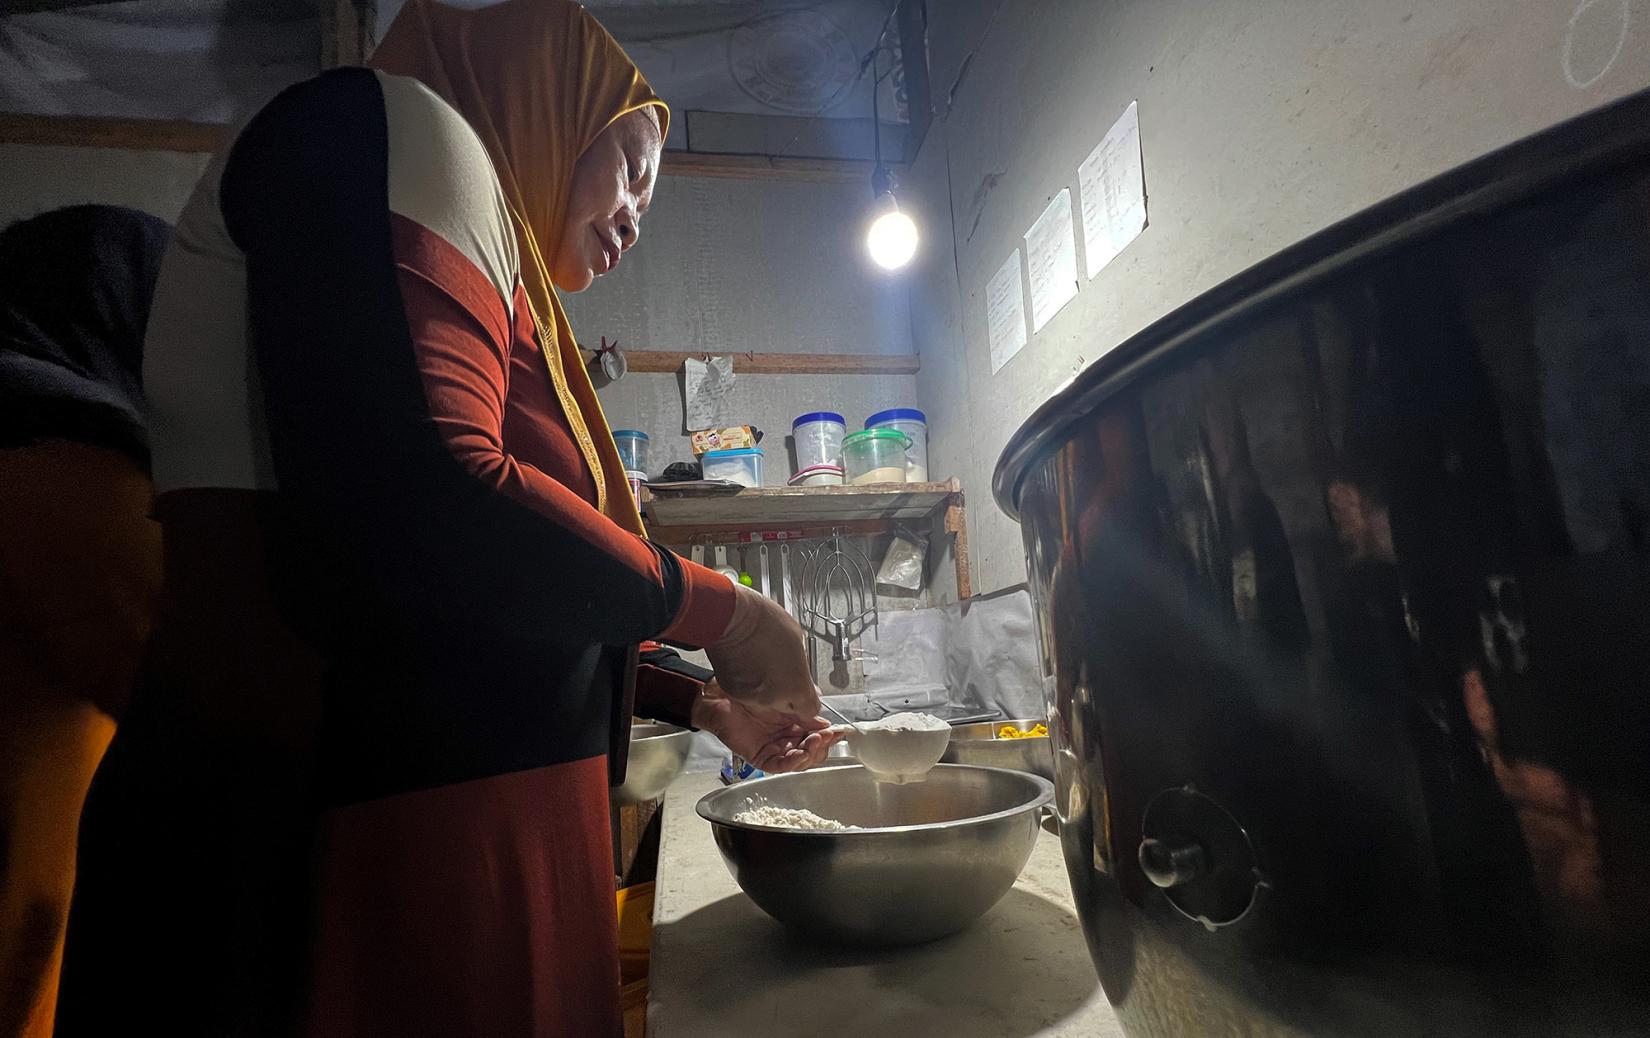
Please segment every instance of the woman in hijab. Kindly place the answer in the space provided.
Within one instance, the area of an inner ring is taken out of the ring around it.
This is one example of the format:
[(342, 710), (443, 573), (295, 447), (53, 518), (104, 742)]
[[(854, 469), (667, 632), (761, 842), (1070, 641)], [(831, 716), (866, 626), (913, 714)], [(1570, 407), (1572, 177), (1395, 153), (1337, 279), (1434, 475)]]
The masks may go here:
[(56, 999), (58, 967), (74, 874), (76, 837), (82, 802), (126, 701), (150, 625), (160, 578), (160, 528), (148, 517), (152, 490), (140, 382), (142, 335), (169, 226), (157, 217), (125, 208), (87, 205), (49, 211), (0, 231), (0, 1038), (49, 1038)]
[[(779, 771), (819, 761), (830, 743), (795, 623), (777, 605), (645, 539), (617, 454), (556, 293), (581, 290), (633, 248), (652, 194), (668, 112), (619, 47), (581, 7), (563, 0), (515, 0), (468, 12), (410, 0), (368, 69), (340, 69), (289, 89), (255, 116), (197, 187), (166, 259), (148, 340), (158, 514), (166, 532), (166, 592), (144, 680), (88, 803), (64, 981), (64, 1034), (111, 1033), (154, 1022), (170, 1034), (284, 1032), (298, 1016), (314, 1035), (618, 1035), (621, 1027), (607, 786), (621, 773), (632, 710), (711, 727)], [(659, 654), (638, 668), (637, 645), (655, 639), (706, 647), (717, 674), (711, 689)], [(307, 1005), (293, 1010), (302, 947), (309, 951)], [(313, 832), (313, 888), (302, 883)]]

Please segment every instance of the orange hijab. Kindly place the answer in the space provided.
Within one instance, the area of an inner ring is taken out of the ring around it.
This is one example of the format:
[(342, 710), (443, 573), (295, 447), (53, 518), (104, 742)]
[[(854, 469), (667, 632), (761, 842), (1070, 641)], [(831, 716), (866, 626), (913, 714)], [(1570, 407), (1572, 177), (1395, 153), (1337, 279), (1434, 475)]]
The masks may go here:
[(552, 381), (597, 485), (598, 507), (621, 527), (640, 534), (643, 530), (610, 431), (564, 311), (550, 279), (546, 249), (554, 250), (560, 242), (575, 162), (615, 120), (648, 105), (657, 106), (662, 134), (668, 127), (668, 110), (619, 45), (583, 7), (567, 0), (511, 0), (469, 11), (426, 0), (408, 0), (368, 64), (385, 72), (419, 79), (465, 117), (488, 151), (514, 219), (522, 263), (522, 276)]

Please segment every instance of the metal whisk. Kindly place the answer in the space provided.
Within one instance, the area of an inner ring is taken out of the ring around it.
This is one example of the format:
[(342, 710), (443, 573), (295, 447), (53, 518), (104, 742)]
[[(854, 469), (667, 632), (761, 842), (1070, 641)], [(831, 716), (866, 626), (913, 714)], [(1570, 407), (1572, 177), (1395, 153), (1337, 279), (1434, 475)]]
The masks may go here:
[(848, 661), (848, 644), (867, 630), (876, 631), (877, 611), (874, 584), (874, 571), (865, 555), (841, 537), (840, 531), (833, 531), (830, 538), (805, 551), (797, 589), (800, 622), (811, 634), (832, 642), (832, 662), (843, 663)]

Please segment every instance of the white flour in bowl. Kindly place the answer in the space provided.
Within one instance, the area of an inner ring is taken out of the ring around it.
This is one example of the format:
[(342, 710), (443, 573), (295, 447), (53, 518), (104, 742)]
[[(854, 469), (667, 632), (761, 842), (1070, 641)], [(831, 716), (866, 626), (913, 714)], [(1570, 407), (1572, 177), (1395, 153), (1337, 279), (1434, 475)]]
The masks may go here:
[(901, 784), (922, 780), (943, 755), (949, 743), (951, 730), (946, 721), (925, 713), (902, 711), (874, 721), (860, 723), (848, 733), (848, 741), (856, 756), (877, 781)]
[(795, 808), (784, 808), (769, 804), (747, 801), (745, 807), (733, 816), (733, 821), (746, 824), (814, 831), (848, 831), (860, 828), (821, 816), (807, 809)]
[(921, 712), (900, 712), (888, 715), (875, 721), (859, 722), (858, 727), (863, 730), (870, 731), (904, 732), (917, 731), (944, 731), (949, 729), (949, 723), (933, 715)]

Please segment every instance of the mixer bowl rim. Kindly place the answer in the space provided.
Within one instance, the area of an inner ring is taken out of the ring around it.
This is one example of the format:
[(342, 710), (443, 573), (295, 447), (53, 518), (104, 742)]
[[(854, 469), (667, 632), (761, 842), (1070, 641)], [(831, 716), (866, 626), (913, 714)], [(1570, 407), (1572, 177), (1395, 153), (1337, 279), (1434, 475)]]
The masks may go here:
[(1014, 769), (960, 764), (937, 764), (933, 771), (941, 769), (996, 773), (1031, 781), (1037, 795), (1018, 805), (990, 813), (946, 821), (844, 830), (804, 830), (740, 822), (711, 813), (713, 801), (732, 800), (741, 794), (770, 782), (800, 779), (808, 774), (857, 767), (863, 769), (862, 765), (846, 764), (839, 767), (818, 768), (803, 772), (766, 776), (711, 791), (699, 799), (695, 806), (696, 814), (713, 825), (749, 832), (786, 834), (812, 838), (875, 838), (915, 832), (965, 828), (1003, 819), (1022, 813), (1038, 811), (1054, 799), (1054, 785), (1042, 776)]
[(998, 505), (1011, 519), (1019, 520), (1019, 488), (1035, 462), (1067, 438), (1068, 430), (1182, 344), (1202, 337), (1214, 327), (1253, 316), (1351, 267), (1465, 220), (1508, 207), (1583, 170), (1598, 175), (1622, 165), (1650, 158), (1650, 89), (1645, 89), (1495, 150), (1450, 171), (1415, 185), (1314, 233), (1207, 290), (1122, 341), (1054, 391), (1021, 425), (1004, 447), (992, 476), (992, 493)]
[(994, 734), (989, 738), (969, 738), (959, 737), (962, 729), (989, 726), (993, 733), (1008, 725), (1047, 725), (1051, 722), (1047, 716), (1036, 718), (1008, 718), (976, 722), (953, 727), (951, 744), (965, 743), (974, 746), (997, 743), (1004, 744), (1049, 745), (1050, 736), (1024, 736), (1020, 738), (999, 738)]
[[(689, 736), (693, 735), (693, 730), (663, 721), (653, 720), (636, 720), (630, 724), (631, 742), (636, 743), (684, 735)], [(638, 735), (637, 729), (660, 729), (642, 735)]]

